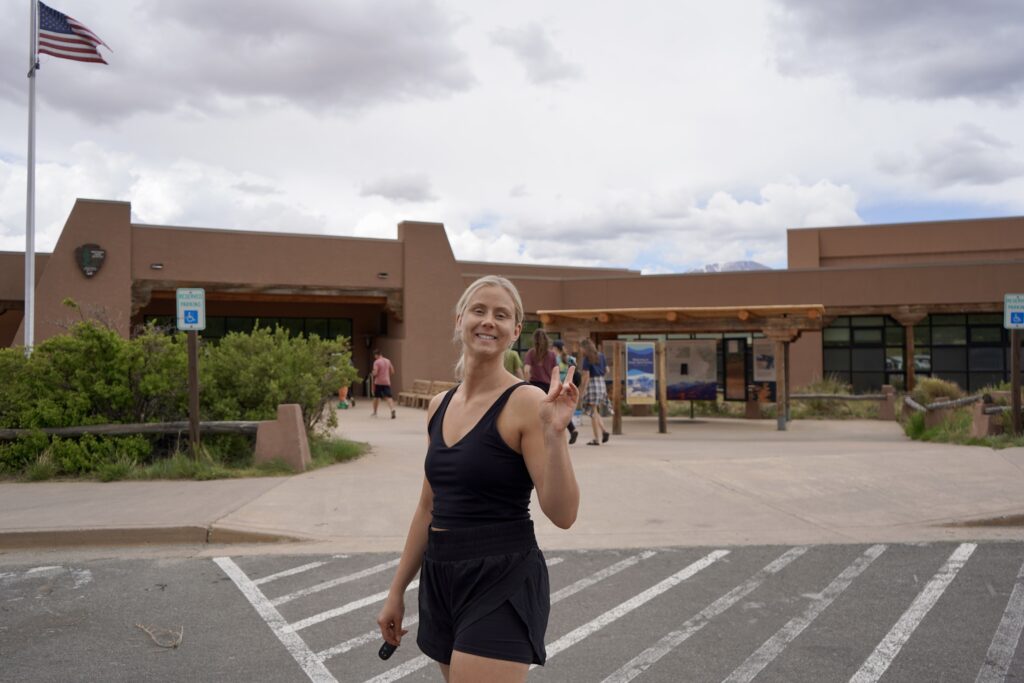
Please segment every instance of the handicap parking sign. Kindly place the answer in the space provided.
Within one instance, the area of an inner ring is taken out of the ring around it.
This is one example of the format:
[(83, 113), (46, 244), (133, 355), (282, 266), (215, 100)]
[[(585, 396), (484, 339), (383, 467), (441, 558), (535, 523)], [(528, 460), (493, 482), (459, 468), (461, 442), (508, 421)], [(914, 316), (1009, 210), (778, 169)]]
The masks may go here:
[(176, 290), (177, 312), (177, 329), (184, 331), (197, 331), (204, 330), (206, 326), (205, 309), (205, 290), (201, 288), (180, 288)]
[(1004, 294), (1004, 328), (1009, 329), (1024, 329), (1024, 294)]

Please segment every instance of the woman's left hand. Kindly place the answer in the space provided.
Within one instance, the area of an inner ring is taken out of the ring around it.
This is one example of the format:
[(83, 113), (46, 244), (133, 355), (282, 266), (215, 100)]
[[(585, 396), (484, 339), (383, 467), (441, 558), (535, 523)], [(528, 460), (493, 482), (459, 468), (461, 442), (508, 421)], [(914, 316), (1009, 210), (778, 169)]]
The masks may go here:
[(579, 390), (572, 381), (573, 375), (576, 370), (575, 366), (570, 366), (564, 381), (560, 380), (560, 376), (557, 370), (553, 370), (549, 389), (547, 394), (540, 406), (540, 419), (544, 427), (553, 427), (557, 429), (565, 429), (571, 419), (576, 409), (579, 398)]

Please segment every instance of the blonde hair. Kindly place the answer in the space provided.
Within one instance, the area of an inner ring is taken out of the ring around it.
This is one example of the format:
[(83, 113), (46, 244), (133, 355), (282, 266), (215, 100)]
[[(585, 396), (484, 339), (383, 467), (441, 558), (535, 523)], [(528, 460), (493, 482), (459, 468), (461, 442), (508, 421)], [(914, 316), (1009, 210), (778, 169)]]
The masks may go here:
[[(456, 319), (460, 318), (467, 308), (472, 297), (476, 292), (484, 287), (498, 287), (506, 291), (512, 299), (514, 306), (515, 325), (520, 325), (524, 318), (524, 312), (521, 297), (513, 283), (504, 277), (493, 275), (488, 275), (480, 278), (469, 285), (459, 299), (455, 306)], [(462, 380), (464, 372), (464, 353), (462, 347), (462, 342), (458, 327), (456, 327), (453, 337), (453, 341), (459, 348), (459, 358), (455, 366), (455, 378)]]

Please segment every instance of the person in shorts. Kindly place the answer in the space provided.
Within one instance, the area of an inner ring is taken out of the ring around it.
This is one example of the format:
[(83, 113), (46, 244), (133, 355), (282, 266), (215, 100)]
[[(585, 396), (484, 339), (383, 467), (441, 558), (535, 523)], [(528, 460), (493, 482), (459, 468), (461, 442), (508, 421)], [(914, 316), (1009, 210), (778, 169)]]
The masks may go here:
[(371, 375), (373, 397), (372, 404), (372, 416), (376, 417), (380, 400), (385, 400), (390, 410), (390, 418), (395, 419), (396, 415), (395, 406), (391, 386), (391, 380), (395, 370), (390, 360), (383, 356), (379, 349), (373, 349), (374, 360)]
[(534, 487), (541, 510), (558, 528), (569, 529), (577, 518), (580, 494), (569, 454), (565, 430), (580, 396), (569, 369), (566, 382), (553, 372), (547, 392), (515, 377), (502, 365), (505, 352), (515, 341), (522, 330), (523, 306), (514, 285), (504, 278), (489, 275), (470, 284), (456, 305), (455, 338), (462, 351), (455, 375), (462, 381), (454, 388), (433, 398), (428, 408), (428, 443), (423, 484), (396, 573), (377, 621), (385, 642), (398, 646), (404, 633), (404, 593), (419, 571), (417, 646), (439, 663), (445, 681), (524, 681), (531, 665), (546, 663), (545, 636), (550, 608), (550, 589), (546, 564), (535, 538), (529, 506)]

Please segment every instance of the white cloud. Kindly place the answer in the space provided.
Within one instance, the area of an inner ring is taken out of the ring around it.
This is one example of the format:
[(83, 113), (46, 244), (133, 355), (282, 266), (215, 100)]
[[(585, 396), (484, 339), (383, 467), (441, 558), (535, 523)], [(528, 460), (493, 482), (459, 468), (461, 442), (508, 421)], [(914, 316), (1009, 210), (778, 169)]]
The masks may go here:
[(526, 70), (529, 80), (535, 84), (548, 84), (581, 78), (583, 73), (581, 67), (566, 60), (561, 54), (543, 27), (535, 22), (518, 28), (502, 28), (491, 33), (495, 44), (509, 49), (521, 62)]
[(379, 178), (364, 185), (359, 194), (364, 197), (377, 196), (399, 202), (427, 202), (437, 199), (432, 195), (430, 179), (424, 174), (413, 173)]

